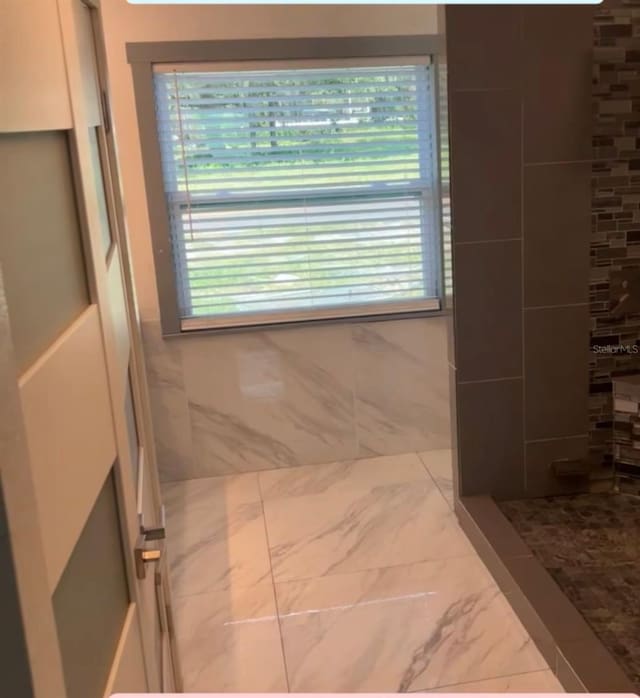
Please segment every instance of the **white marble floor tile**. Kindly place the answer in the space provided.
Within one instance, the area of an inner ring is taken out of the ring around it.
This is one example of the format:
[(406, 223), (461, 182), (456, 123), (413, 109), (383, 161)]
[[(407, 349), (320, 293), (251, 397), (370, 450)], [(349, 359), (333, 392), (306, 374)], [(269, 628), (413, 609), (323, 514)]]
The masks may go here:
[(288, 690), (282, 653), (280, 636), (271, 581), (256, 585), (250, 589), (200, 594), (178, 599), (175, 604), (176, 637), (181, 660), (185, 692), (284, 692)]
[[(186, 691), (229, 692), (364, 692), (561, 692), (561, 688), (458, 526), (446, 500), (448, 449), (429, 452), (163, 484), (168, 517), (168, 550), (171, 567), (178, 645), (182, 660)], [(272, 595), (275, 576), (278, 605)]]
[(551, 670), (545, 670), (500, 677), (481, 681), (454, 685), (433, 690), (429, 692), (442, 693), (565, 693), (564, 689)]
[(161, 483), (163, 499), (168, 514), (187, 513), (201, 507), (209, 508), (210, 506), (223, 507), (227, 509), (243, 504), (261, 501), (261, 496), (256, 473), (245, 473), (236, 475), (193, 479)]
[(279, 469), (262, 472), (258, 476), (263, 499), (334, 493), (340, 494), (353, 490), (369, 490), (380, 485), (389, 485), (424, 480), (426, 475), (423, 465), (417, 454), (403, 454), (395, 456), (388, 456), (286, 469)]
[(341, 572), (349, 572), (464, 555), (468, 555), (472, 550), (443, 497), (433, 482), (427, 478), (412, 482), (341, 492), (264, 500), (264, 506), (274, 578), (278, 581), (314, 577)]
[(436, 449), (438, 450), (424, 451), (418, 454), (422, 462), (452, 509), (454, 504), (452, 461), (452, 449)]
[(194, 480), (164, 484), (163, 490), (167, 516), (167, 546), (174, 596), (181, 596), (228, 589), (232, 586), (247, 588), (270, 578), (270, 564), (262, 506), (255, 473), (235, 476)]
[(297, 692), (314, 691), (339, 692), (401, 692), (482, 680), (511, 673), (521, 673), (548, 669), (546, 663), (514, 615), (510, 607), (477, 558), (472, 556), (401, 567), (278, 584), (276, 588), (290, 689)]

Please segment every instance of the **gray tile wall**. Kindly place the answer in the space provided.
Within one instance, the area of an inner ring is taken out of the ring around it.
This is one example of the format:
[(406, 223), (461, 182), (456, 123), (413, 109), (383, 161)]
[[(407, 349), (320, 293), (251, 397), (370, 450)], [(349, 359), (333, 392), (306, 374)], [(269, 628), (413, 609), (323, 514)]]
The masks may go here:
[(590, 219), (592, 11), (589, 7), (448, 6), (446, 14), (449, 71), (455, 351), (450, 357), (457, 404), (457, 445), (460, 493), (467, 495), (488, 494), (501, 498), (550, 494), (562, 488), (550, 477), (549, 466), (554, 459), (587, 455), (589, 314), (588, 297)]

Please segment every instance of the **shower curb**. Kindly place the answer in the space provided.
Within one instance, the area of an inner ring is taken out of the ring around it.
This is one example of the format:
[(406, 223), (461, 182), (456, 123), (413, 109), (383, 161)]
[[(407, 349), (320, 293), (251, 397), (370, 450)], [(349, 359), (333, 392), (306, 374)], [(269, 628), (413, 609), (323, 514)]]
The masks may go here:
[(491, 497), (487, 496), (463, 496), (455, 500), (455, 511), (461, 526), (539, 650), (567, 692), (612, 693), (636, 693), (636, 688), (578, 611), (560, 589), (543, 565), (539, 562)]

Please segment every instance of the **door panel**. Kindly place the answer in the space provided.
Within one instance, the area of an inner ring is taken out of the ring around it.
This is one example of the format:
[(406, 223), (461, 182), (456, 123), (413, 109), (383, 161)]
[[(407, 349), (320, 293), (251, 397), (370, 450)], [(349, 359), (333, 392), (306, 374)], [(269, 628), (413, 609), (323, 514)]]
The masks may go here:
[(101, 124), (102, 119), (99, 88), (96, 78), (97, 72), (96, 55), (94, 43), (92, 14), (90, 8), (80, 0), (71, 0), (71, 7), (75, 29), (75, 39), (80, 71), (80, 81), (78, 94), (83, 101), (83, 110), (85, 123), (90, 128)]
[(137, 611), (133, 605), (129, 609), (114, 662), (110, 679), (107, 685), (106, 696), (118, 693), (134, 693), (147, 691), (147, 683), (144, 668), (144, 659)]
[(68, 698), (84, 698), (103, 695), (130, 604), (128, 585), (120, 528), (117, 497), (113, 474), (111, 470), (100, 492), (53, 595), (53, 606), (58, 632)]
[[(58, 9), (56, 3), (49, 0), (29, 0), (29, 2), (2, 2), (2, 19), (0, 23), (2, 54), (0, 65), (0, 81), (2, 98), (0, 102), (0, 132), (22, 132), (44, 130), (69, 129), (72, 124), (61, 35), (58, 29)], [(25, 50), (27, 42), (38, 50)]]
[(116, 457), (111, 405), (97, 306), (91, 306), (20, 379), (20, 392), (36, 497), (40, 516), (50, 589), (55, 588), (106, 477)]
[[(11, 549), (31, 677), (35, 698), (59, 698), (65, 694), (64, 681), (46, 568), (39, 516), (35, 495), (17, 381), (17, 372), (14, 360), (11, 331), (0, 260), (0, 454), (0, 479), (2, 483), (8, 538)], [(3, 588), (0, 617), (10, 630), (10, 612), (4, 610), (5, 603), (16, 612), (18, 607), (8, 588)], [(0, 577), (7, 585), (9, 565), (2, 561)], [(15, 649), (19, 644), (18, 633), (10, 640)]]
[(0, 191), (4, 192), (0, 212), (0, 254), (4, 267), (5, 292), (10, 306), (14, 350), (19, 369), (24, 370), (71, 324), (90, 303), (80, 223), (74, 191), (74, 183), (67, 131), (49, 131), (36, 133), (0, 134)]

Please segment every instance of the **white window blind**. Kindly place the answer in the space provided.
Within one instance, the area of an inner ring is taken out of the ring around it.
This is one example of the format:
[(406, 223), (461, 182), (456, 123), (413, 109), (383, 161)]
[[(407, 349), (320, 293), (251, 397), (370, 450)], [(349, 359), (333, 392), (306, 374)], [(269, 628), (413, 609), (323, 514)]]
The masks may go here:
[(155, 74), (156, 111), (182, 328), (378, 313), (437, 307), (439, 264), (434, 118), (430, 65), (417, 64), (241, 70), (160, 68)]

